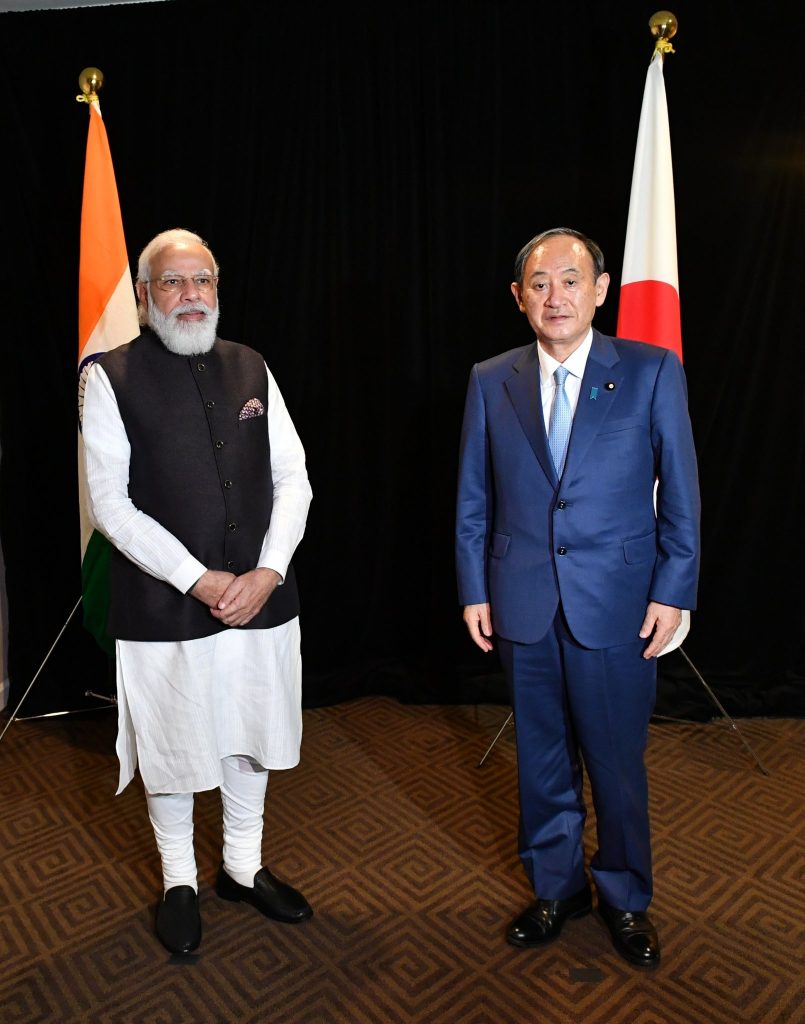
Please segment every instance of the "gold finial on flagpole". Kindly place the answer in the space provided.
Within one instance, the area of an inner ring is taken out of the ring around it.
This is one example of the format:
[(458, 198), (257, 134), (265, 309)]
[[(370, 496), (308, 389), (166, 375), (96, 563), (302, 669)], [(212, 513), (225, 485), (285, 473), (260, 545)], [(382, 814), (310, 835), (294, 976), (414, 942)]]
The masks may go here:
[(669, 40), (677, 33), (678, 23), (675, 15), (668, 11), (658, 11), (650, 18), (649, 25), (652, 35), (656, 37), (655, 49), (652, 60), (659, 54), (661, 59), (668, 53), (675, 53), (675, 51)]
[(75, 97), (78, 102), (89, 103), (96, 103), (100, 100), (97, 94), (103, 84), (103, 73), (97, 68), (93, 67), (89, 67), (82, 70), (78, 79), (82, 94)]

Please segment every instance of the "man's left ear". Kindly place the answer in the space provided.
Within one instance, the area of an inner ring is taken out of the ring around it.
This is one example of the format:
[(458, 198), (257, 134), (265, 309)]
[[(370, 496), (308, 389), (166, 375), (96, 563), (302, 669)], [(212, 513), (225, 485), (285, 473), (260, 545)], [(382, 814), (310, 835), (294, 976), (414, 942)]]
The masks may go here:
[(602, 305), (606, 297), (610, 280), (610, 277), (608, 273), (604, 272), (598, 278), (595, 283), (596, 297), (596, 306), (598, 307)]

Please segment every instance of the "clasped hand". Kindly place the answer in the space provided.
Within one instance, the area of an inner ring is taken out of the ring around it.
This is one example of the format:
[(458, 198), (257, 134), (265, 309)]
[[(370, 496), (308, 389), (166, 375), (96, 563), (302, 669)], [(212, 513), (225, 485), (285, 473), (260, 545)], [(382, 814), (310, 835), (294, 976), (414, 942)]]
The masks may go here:
[(267, 568), (258, 568), (238, 576), (225, 571), (207, 570), (190, 591), (191, 595), (208, 606), (213, 617), (230, 627), (245, 626), (258, 614), (283, 578), (274, 570)]

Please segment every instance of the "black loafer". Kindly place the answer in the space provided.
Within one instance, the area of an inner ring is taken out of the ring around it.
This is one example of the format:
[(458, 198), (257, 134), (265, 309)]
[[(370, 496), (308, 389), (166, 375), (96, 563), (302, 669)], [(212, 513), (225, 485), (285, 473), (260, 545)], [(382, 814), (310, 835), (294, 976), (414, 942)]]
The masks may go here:
[(188, 954), (199, 946), (201, 939), (201, 920), (199, 911), (198, 894), (189, 884), (168, 888), (157, 908), (156, 917), (156, 933), (161, 942), (172, 954)]
[(592, 911), (592, 901), (590, 888), (586, 886), (571, 897), (561, 900), (551, 900), (539, 899), (522, 914), (512, 922), (505, 937), (509, 943), (518, 947), (531, 948), (547, 944), (558, 938), (567, 919), (584, 917)]
[(610, 933), (616, 951), (631, 964), (636, 966), (651, 967), (656, 966), (660, 961), (660, 946), (657, 932), (647, 913), (643, 912), (622, 911), (609, 905), (599, 898), (598, 905), (599, 912)]
[(299, 923), (312, 917), (313, 911), (304, 896), (294, 888), (278, 879), (264, 866), (255, 875), (253, 888), (243, 886), (228, 875), (222, 863), (216, 881), (216, 891), (219, 897), (231, 901), (243, 901), (252, 905), (267, 917), (287, 923)]

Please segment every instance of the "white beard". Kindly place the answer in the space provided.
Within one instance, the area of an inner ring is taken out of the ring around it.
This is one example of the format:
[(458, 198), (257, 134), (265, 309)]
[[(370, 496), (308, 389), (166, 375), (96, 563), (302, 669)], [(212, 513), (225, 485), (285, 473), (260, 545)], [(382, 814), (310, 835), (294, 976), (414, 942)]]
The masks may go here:
[[(219, 313), (219, 303), (212, 309), (202, 302), (180, 304), (165, 315), (156, 305), (151, 298), (149, 285), (148, 325), (158, 335), (167, 349), (176, 354), (184, 356), (200, 355), (211, 350), (215, 342)], [(177, 319), (181, 313), (200, 312), (206, 315), (202, 321), (185, 321)]]

